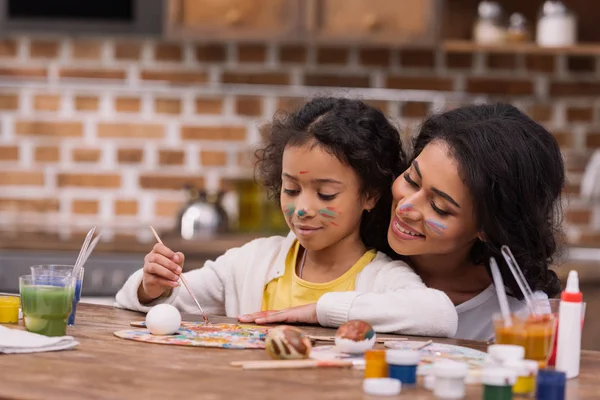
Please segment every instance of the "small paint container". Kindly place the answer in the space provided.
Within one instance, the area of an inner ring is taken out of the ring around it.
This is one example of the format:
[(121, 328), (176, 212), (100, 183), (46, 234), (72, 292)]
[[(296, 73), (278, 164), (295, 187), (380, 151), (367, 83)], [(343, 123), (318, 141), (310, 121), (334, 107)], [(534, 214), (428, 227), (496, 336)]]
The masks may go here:
[(363, 380), (363, 389), (364, 393), (368, 395), (381, 396), (393, 396), (399, 394), (401, 391), (401, 382), (396, 379), (388, 378), (368, 378)]
[(415, 385), (417, 380), (417, 369), (420, 359), (420, 354), (418, 351), (410, 350), (388, 350), (386, 353), (386, 361), (388, 365), (388, 376), (400, 381), (405, 385)]
[(511, 369), (517, 373), (517, 379), (513, 387), (513, 394), (514, 394), (520, 397), (532, 397), (535, 395), (536, 377), (538, 370), (538, 362), (533, 360), (515, 360), (505, 362), (505, 367)]
[(386, 360), (386, 351), (382, 349), (378, 349), (376, 350), (369, 350), (365, 352), (365, 369), (364, 378), (388, 378), (388, 366)]
[(536, 400), (565, 400), (566, 380), (566, 373), (554, 370), (543, 369), (538, 371), (537, 380)]
[(512, 389), (518, 375), (510, 369), (502, 367), (495, 367), (488, 367), (483, 371), (482, 378), (482, 383), (484, 387), (483, 394), (483, 400), (511, 400), (513, 397)]
[(434, 390), (435, 397), (441, 399), (461, 399), (465, 397), (465, 381), (468, 371), (468, 365), (464, 363), (447, 360), (435, 362), (433, 366), (433, 374), (435, 375)]
[(19, 318), (20, 298), (17, 296), (0, 296), (0, 323), (18, 323)]

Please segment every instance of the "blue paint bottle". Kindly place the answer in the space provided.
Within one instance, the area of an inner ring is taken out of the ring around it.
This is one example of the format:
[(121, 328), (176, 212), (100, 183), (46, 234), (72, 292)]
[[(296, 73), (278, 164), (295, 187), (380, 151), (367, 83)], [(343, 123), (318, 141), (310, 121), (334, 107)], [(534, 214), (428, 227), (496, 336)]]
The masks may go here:
[(417, 378), (417, 369), (420, 359), (420, 354), (418, 351), (410, 350), (386, 350), (386, 361), (388, 364), (388, 377), (401, 381), (403, 385), (412, 385), (416, 384)]
[(538, 372), (536, 398), (538, 400), (565, 400), (566, 380), (566, 373), (554, 370), (543, 369)]

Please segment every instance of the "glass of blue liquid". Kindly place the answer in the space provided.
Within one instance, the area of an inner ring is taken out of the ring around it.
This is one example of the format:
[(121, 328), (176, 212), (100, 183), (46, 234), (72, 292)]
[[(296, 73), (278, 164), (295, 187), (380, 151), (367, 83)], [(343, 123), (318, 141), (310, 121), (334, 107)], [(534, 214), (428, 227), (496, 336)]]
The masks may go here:
[[(31, 276), (37, 281), (45, 279), (53, 280), (66, 278), (72, 274), (74, 266), (64, 265), (38, 265), (30, 267), (31, 271)], [(84, 273), (84, 269), (82, 267), (80, 270), (79, 276), (75, 277), (75, 290), (72, 305), (72, 310), (68, 319), (68, 325), (70, 326), (74, 325), (77, 305), (81, 298), (82, 285)]]

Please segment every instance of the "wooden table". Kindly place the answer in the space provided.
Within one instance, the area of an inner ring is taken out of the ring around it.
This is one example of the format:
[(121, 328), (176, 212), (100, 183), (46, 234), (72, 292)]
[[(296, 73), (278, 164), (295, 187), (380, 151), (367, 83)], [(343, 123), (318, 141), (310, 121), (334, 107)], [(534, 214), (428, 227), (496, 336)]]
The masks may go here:
[[(113, 335), (114, 331), (128, 328), (130, 321), (144, 319), (141, 314), (103, 306), (80, 304), (78, 308), (76, 326), (68, 328), (68, 334), (77, 338), (81, 344), (75, 350), (30, 354), (0, 355), (0, 398), (5, 399), (201, 399), (304, 399), (365, 399), (362, 390), (362, 371), (350, 369), (269, 370), (256, 371), (236, 369), (228, 364), (232, 361), (268, 359), (266, 352), (259, 350), (232, 350), (159, 345), (119, 339)], [(599, 398), (600, 386), (597, 376), (600, 372), (600, 352), (583, 351), (581, 364), (582, 372), (579, 378), (568, 382), (567, 400)], [(395, 398), (413, 399), (434, 399), (432, 393), (421, 387), (412, 389), (406, 388)], [(437, 341), (485, 350), (486, 343), (446, 339), (434, 339)], [(481, 399), (481, 386), (467, 386), (467, 399)], [(306, 332), (316, 335), (333, 335), (333, 330), (307, 326)], [(184, 316), (184, 320), (199, 320), (198, 316)], [(213, 322), (229, 320), (224, 318), (213, 318)]]

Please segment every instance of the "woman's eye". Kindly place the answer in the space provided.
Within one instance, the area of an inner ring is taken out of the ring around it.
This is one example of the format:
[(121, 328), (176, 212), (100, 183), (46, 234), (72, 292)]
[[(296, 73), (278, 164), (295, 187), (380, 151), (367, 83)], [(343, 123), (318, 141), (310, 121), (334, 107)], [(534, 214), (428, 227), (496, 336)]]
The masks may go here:
[(407, 183), (415, 188), (418, 188), (418, 184), (413, 180), (411, 179), (409, 174), (407, 173), (406, 172), (403, 176)]
[(436, 206), (434, 202), (433, 201), (430, 203), (432, 208), (438, 215), (442, 216), (446, 216), (450, 214), (449, 212), (443, 210)]

